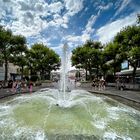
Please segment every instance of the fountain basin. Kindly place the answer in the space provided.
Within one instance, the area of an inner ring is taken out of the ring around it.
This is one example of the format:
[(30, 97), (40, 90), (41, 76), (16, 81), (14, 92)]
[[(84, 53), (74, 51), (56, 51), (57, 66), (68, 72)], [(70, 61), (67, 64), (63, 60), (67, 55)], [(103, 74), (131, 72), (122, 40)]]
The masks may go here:
[(83, 139), (87, 140), (100, 139), (130, 139), (140, 139), (139, 133), (140, 131), (140, 112), (134, 109), (121, 104), (113, 100), (106, 97), (98, 97), (93, 95), (86, 91), (82, 90), (74, 90), (66, 94), (65, 100), (63, 100), (63, 94), (57, 90), (53, 89), (49, 89), (45, 90), (39, 91), (34, 94), (26, 95), (22, 95), (8, 100), (0, 103), (0, 140), (11, 139), (19, 139), (42, 140), (64, 140), (68, 139), (71, 140), (79, 140)]

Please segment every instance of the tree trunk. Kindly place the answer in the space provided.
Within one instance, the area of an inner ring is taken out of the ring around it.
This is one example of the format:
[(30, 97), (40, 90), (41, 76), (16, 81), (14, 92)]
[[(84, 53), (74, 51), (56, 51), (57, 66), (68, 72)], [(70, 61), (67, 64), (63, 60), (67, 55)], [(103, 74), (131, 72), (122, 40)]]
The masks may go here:
[(50, 80), (51, 73), (52, 72), (48, 71), (48, 80)]
[(92, 80), (92, 73), (90, 68), (89, 73), (90, 78), (88, 79)]
[(133, 68), (133, 72), (132, 74), (133, 82), (132, 80), (133, 84), (135, 84), (135, 80), (136, 72), (138, 64), (138, 60), (137, 60), (133, 63), (132, 64), (130, 60), (130, 64)]
[(106, 79), (106, 72), (104, 70), (103, 75), (104, 79)]
[(116, 60), (114, 58), (114, 62), (113, 71), (114, 78), (115, 78), (116, 70)]
[(8, 60), (6, 50), (5, 48), (3, 52), (4, 56), (5, 66), (5, 75), (4, 80), (7, 81), (8, 79)]
[(99, 71), (99, 65), (97, 65), (96, 74), (98, 79)]
[(41, 80), (44, 80), (44, 69), (42, 69), (40, 74), (41, 78)]
[(5, 60), (5, 75), (4, 80), (7, 81), (8, 77), (8, 62), (6, 57)]
[(135, 80), (136, 72), (137, 67), (133, 67), (133, 74), (132, 72), (133, 80), (133, 84), (135, 84)]
[(31, 66), (30, 69), (30, 75), (33, 75), (33, 71)]
[(23, 74), (24, 66), (22, 66), (21, 69), (21, 80), (23, 80)]
[(113, 70), (113, 74), (115, 78), (116, 71), (116, 67), (114, 65)]
[(86, 82), (87, 80), (87, 68), (85, 69), (86, 71)]
[(90, 64), (88, 64), (89, 75), (89, 79), (87, 80), (92, 80), (92, 70)]

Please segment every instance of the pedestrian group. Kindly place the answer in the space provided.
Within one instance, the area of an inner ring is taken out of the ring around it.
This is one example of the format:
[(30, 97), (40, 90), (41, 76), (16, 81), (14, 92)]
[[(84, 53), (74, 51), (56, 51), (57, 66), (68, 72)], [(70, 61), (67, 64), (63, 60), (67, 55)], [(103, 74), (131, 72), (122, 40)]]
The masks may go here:
[(28, 92), (32, 92), (33, 86), (33, 85), (32, 81), (16, 80), (12, 82), (12, 87), (11, 91), (14, 93)]

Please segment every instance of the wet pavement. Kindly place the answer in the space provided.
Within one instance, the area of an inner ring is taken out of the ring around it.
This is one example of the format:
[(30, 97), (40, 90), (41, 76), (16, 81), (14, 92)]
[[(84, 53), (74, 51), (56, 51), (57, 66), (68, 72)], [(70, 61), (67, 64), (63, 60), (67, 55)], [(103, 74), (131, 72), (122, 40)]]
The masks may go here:
[(114, 87), (107, 87), (106, 90), (101, 90), (103, 91), (99, 90), (94, 90), (91, 88), (92, 89), (88, 89), (88, 91), (95, 93), (107, 95), (109, 95), (121, 97), (126, 99), (132, 101), (139, 103), (140, 103), (140, 91), (125, 90), (122, 91), (117, 89)]

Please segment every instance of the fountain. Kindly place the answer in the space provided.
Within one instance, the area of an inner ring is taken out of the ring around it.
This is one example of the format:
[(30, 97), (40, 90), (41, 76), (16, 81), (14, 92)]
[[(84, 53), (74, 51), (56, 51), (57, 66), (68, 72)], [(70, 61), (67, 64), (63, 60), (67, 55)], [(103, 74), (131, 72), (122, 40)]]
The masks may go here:
[[(61, 77), (60, 84), (60, 90), (59, 90), (60, 92), (58, 94), (58, 101), (56, 105), (59, 106), (63, 107), (67, 107), (67, 103), (68, 99), (66, 99), (66, 92), (69, 92), (70, 91), (68, 87), (68, 79), (67, 75), (68, 71), (68, 62), (67, 64), (68, 60), (68, 45), (65, 43), (62, 49), (63, 53), (62, 52), (61, 65), (60, 79)], [(63, 96), (60, 96), (61, 95)]]
[(67, 57), (68, 55), (67, 50), (68, 52), (68, 48), (67, 44), (64, 44), (63, 49), (63, 55), (61, 61), (61, 85), (60, 90), (63, 91), (64, 95), (64, 101), (65, 99), (65, 94), (67, 86), (67, 80), (66, 82), (67, 78), (66, 76), (68, 71), (67, 68), (68, 68), (67, 63), (68, 58)]
[(53, 89), (44, 89), (37, 92), (33, 94), (21, 95), (4, 100), (1, 100), (0, 105), (0, 140), (17, 140), (21, 139), (38, 140), (104, 140), (118, 140), (116, 139), (125, 140), (135, 140), (140, 139), (140, 134), (139, 136), (140, 128), (140, 112), (134, 109), (117, 102), (109, 98), (102, 96), (96, 96), (84, 90), (72, 90), (71, 92), (67, 92), (66, 88), (67, 83), (66, 76), (67, 70), (65, 69), (67, 64), (67, 60), (66, 56), (67, 50), (66, 44), (63, 50), (63, 61), (62, 68), (63, 74), (61, 84), (61, 90)]

